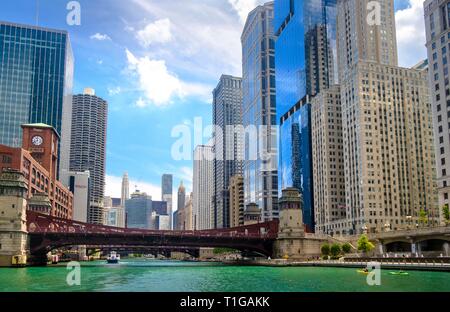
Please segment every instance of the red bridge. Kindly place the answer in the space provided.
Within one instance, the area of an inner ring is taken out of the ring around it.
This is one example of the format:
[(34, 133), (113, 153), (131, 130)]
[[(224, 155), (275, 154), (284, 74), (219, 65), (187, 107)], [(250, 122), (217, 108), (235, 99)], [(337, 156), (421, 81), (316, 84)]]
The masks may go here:
[(37, 259), (44, 258), (49, 251), (62, 247), (82, 245), (97, 246), (130, 246), (181, 247), (185, 248), (194, 247), (222, 247), (245, 251), (255, 252), (267, 256), (271, 256), (273, 252), (273, 244), (278, 234), (278, 220), (252, 225), (235, 228), (197, 231), (162, 231), (118, 228), (99, 225), (88, 224), (54, 217), (33, 212), (27, 210), (27, 226), (29, 233), (31, 255)]

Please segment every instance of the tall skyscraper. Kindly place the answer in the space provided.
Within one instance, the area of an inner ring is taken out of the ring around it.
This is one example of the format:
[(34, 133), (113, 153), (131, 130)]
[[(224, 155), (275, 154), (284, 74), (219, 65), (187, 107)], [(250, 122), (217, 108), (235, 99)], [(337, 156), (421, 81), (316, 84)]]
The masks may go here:
[(193, 175), (193, 226), (194, 230), (205, 230), (214, 228), (214, 212), (212, 208), (213, 182), (213, 161), (214, 157), (212, 143), (212, 141), (205, 145), (197, 146), (194, 152)]
[(235, 77), (226, 75), (222, 75), (219, 83), (213, 92), (213, 123), (216, 127), (213, 136), (213, 150), (215, 157), (213, 166), (214, 178), (213, 200), (215, 219), (215, 228), (226, 228), (230, 226), (229, 213), (229, 194), (228, 189), (231, 177), (236, 174), (242, 174), (243, 155), (244, 135), (236, 126), (242, 126), (242, 79)]
[(426, 72), (418, 70), (397, 67), (396, 39), (393, 0), (381, 0), (377, 2), (381, 5), (381, 25), (367, 23), (367, 1), (353, 0), (345, 0), (338, 3), (339, 72), (341, 84), (341, 93), (346, 205), (346, 232), (354, 233), (383, 231), (387, 229), (397, 230), (406, 227), (409, 222), (417, 223), (422, 210), (426, 212), (431, 223), (437, 218), (436, 201), (434, 151), (429, 89)]
[(162, 181), (161, 185), (162, 191), (162, 198), (161, 196), (162, 201), (168, 202), (167, 203), (167, 213), (169, 216), (169, 220), (170, 227), (172, 230), (174, 222), (173, 224), (173, 175), (169, 174), (164, 174), (162, 177)]
[(342, 126), (342, 116), (340, 94), (340, 89), (339, 84), (321, 92), (312, 99), (311, 109), (312, 129), (313, 175), (314, 209), (316, 228), (316, 232), (330, 234), (342, 234), (346, 226), (346, 208), (344, 158)]
[(275, 0), (274, 32), (277, 37), (275, 45), (275, 62), (277, 91), (276, 89), (277, 121), (283, 116), (297, 103), (307, 95), (313, 96), (325, 88), (338, 82), (337, 67), (336, 24), (336, 0), (306, 0), (302, 1), (282, 0)]
[(244, 179), (242, 175), (236, 175), (231, 177), (229, 189), (230, 197), (230, 205), (229, 209), (230, 219), (230, 227), (236, 227), (243, 226), (244, 224)]
[(73, 97), (72, 116), (72, 129), (70, 159), (70, 170), (79, 172), (86, 171), (90, 171), (90, 188), (89, 192), (90, 198), (90, 204), (88, 216), (88, 223), (99, 224), (104, 224), (104, 220), (103, 203), (105, 187), (106, 138), (107, 132), (107, 119), (108, 105), (106, 101), (95, 95), (95, 91), (91, 89), (87, 88), (84, 93)]
[(434, 131), (437, 175), (437, 181), (439, 209), (442, 217), (442, 212), (445, 205), (450, 205), (450, 122), (449, 124), (450, 113), (448, 109), (450, 106), (450, 86), (448, 68), (448, 61), (450, 53), (450, 1), (444, 1), (428, 0), (424, 2), (425, 14), (426, 38), (426, 44), (428, 51), (429, 73), (429, 81), (431, 93)]
[(245, 191), (245, 204), (256, 202), (262, 211), (262, 220), (267, 221), (278, 217), (278, 191), (277, 160), (277, 148), (275, 74), (275, 39), (273, 27), (273, 1), (256, 8), (249, 14), (241, 37), (243, 61), (243, 127), (255, 127), (258, 132), (258, 140), (254, 140), (257, 145), (255, 150), (246, 145), (246, 153), (243, 168)]
[(70, 146), (72, 102), (73, 68), (73, 55), (68, 33), (64, 31), (10, 23), (0, 21), (0, 144), (12, 147), (20, 147), (22, 142), (22, 132), (21, 125), (29, 123), (42, 123), (54, 127), (61, 139), (59, 145), (59, 177), (63, 171), (68, 171)]
[(182, 210), (185, 208), (186, 200), (186, 190), (183, 184), (183, 181), (181, 181), (178, 190), (178, 195), (177, 200), (178, 198), (177, 204), (177, 208), (178, 210)]
[(151, 229), (152, 224), (151, 220), (152, 212), (152, 197), (148, 195), (137, 190), (136, 192), (132, 194), (130, 199), (126, 200), (125, 205), (126, 220), (127, 228), (144, 229)]
[(308, 231), (315, 231), (314, 216), (313, 177), (311, 130), (311, 108), (310, 97), (337, 83), (339, 77), (337, 73), (336, 16), (336, 0), (307, 0), (303, 1), (275, 0), (274, 30), (277, 37), (275, 47), (276, 89), (276, 100), (277, 120), (280, 124), (279, 141), (279, 150), (278, 189), (280, 195), (283, 188), (294, 187), (299, 189), (302, 194), (304, 202), (303, 211), (303, 219)]
[(127, 200), (130, 198), (129, 193), (129, 179), (128, 174), (129, 173), (125, 172), (122, 179), (121, 192), (121, 204), (123, 208), (125, 205), (126, 200)]

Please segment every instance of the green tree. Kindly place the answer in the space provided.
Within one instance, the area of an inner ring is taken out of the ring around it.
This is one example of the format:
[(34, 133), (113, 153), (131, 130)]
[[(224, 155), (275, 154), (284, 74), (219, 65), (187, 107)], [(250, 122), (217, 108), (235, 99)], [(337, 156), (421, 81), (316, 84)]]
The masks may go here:
[(346, 252), (346, 254), (351, 252), (352, 248), (353, 247), (349, 244), (351, 243), (345, 243), (344, 245), (343, 243), (342, 250), (345, 254)]
[(423, 224), (423, 225), (428, 223), (428, 216), (427, 212), (423, 209), (421, 209), (419, 215), (419, 223)]
[(331, 246), (331, 254), (333, 258), (337, 258), (341, 253), (341, 246), (338, 244), (336, 243)]
[(329, 244), (324, 244), (321, 248), (321, 252), (323, 256), (328, 256), (330, 253), (330, 248)]
[(450, 219), (450, 214), (449, 205), (447, 204), (446, 205), (445, 204), (443, 208), (443, 212), (444, 220), (447, 222), (445, 223), (449, 223)]
[(364, 252), (364, 253), (372, 251), (375, 247), (373, 243), (370, 242), (366, 234), (362, 234), (358, 241), (358, 250)]

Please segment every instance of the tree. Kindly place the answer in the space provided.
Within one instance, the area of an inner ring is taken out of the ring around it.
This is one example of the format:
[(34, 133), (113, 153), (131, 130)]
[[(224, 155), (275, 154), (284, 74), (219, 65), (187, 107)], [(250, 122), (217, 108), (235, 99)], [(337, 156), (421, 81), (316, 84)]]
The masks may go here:
[(445, 222), (448, 223), (450, 222), (450, 213), (449, 206), (447, 203), (445, 206), (444, 204), (443, 210), (443, 214)]
[(423, 225), (428, 223), (428, 216), (427, 212), (423, 209), (421, 209), (419, 215), (419, 222)]
[(370, 242), (366, 234), (362, 234), (358, 241), (358, 250), (364, 252), (364, 253), (372, 251), (375, 247), (373, 243)]
[(331, 254), (333, 258), (337, 258), (340, 255), (341, 251), (341, 246), (338, 244), (336, 243), (331, 246)]
[(321, 248), (322, 255), (324, 256), (328, 256), (330, 253), (330, 246), (328, 244), (324, 244)]
[(351, 252), (352, 248), (352, 247), (349, 243), (345, 243), (344, 245), (343, 243), (342, 250), (345, 254), (346, 252), (346, 254)]

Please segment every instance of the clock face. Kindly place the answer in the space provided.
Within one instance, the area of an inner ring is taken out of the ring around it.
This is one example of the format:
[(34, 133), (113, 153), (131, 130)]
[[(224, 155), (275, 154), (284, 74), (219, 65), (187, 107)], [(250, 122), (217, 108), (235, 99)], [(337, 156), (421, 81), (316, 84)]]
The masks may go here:
[(33, 145), (38, 146), (42, 145), (43, 141), (43, 138), (39, 136), (34, 136), (32, 139), (32, 141)]

